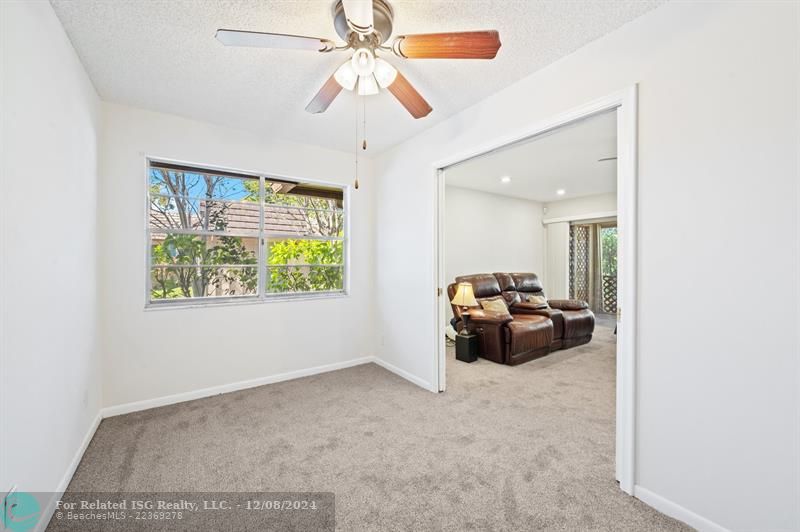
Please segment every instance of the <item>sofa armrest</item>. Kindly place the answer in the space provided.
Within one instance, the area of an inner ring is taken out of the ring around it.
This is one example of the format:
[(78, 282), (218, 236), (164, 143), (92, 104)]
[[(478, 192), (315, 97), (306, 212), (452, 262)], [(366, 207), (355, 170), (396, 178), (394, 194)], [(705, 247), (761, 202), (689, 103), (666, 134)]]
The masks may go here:
[(512, 314), (525, 314), (544, 315), (548, 315), (548, 306), (546, 303), (538, 304), (526, 302), (519, 302), (511, 305), (509, 309)]
[(507, 313), (500, 313), (476, 309), (471, 309), (467, 314), (469, 315), (468, 326), (470, 333), (478, 335), (480, 356), (498, 363), (504, 363), (507, 349), (507, 329), (506, 324), (513, 321), (513, 317)]
[(469, 323), (488, 325), (503, 325), (513, 320), (513, 317), (507, 313), (500, 313), (489, 311), (476, 309), (472, 309), (468, 311), (469, 319)]
[(549, 305), (553, 308), (564, 310), (579, 310), (588, 309), (589, 307), (587, 302), (575, 299), (559, 299), (555, 300), (548, 300)]
[(513, 315), (536, 315), (541, 316), (550, 317), (554, 309), (546, 307), (542, 308), (537, 308), (513, 307), (510, 309)]

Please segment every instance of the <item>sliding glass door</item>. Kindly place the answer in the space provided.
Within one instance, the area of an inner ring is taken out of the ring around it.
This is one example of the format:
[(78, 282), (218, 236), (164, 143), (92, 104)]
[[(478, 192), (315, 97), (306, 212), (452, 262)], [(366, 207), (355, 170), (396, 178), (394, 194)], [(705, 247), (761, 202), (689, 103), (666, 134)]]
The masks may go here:
[(569, 294), (571, 298), (587, 301), (594, 312), (616, 314), (617, 258), (617, 231), (616, 220), (593, 223), (584, 223), (576, 222), (570, 225), (569, 268)]
[(612, 224), (599, 224), (599, 235), (601, 294), (601, 301), (600, 306), (603, 313), (616, 314), (617, 308), (617, 230), (616, 221)]

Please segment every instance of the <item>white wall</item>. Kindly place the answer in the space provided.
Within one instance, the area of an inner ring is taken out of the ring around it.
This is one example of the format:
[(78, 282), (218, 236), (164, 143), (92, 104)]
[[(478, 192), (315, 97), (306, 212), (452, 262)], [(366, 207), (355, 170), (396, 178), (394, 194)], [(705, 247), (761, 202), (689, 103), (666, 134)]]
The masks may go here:
[(0, 488), (3, 494), (14, 484), (21, 491), (55, 491), (61, 488), (78, 453), (100, 410), (99, 359), (96, 343), (96, 207), (97, 169), (96, 140), (99, 133), (98, 97), (48, 2), (0, 2), (2, 49), (2, 208), (2, 285), (0, 289), (2, 353), (0, 376)]
[[(392, 292), (391, 300), (377, 299), (383, 358), (426, 382), (436, 383), (434, 280), (434, 163), (639, 82), (639, 249), (640, 309), (636, 483), (675, 506), (660, 506), (672, 512), (685, 511), (734, 530), (797, 530), (800, 525), (798, 482), (798, 297), (798, 3), (696, 3), (672, 2), (649, 13), (393, 149), (375, 161), (379, 181), (377, 293)], [(675, 293), (701, 295), (693, 304), (675, 308)], [(758, 312), (742, 305), (742, 290), (758, 299)]]
[(617, 208), (617, 201), (616, 192), (613, 193), (592, 195), (551, 202), (544, 204), (546, 211), (544, 219), (581, 217), (587, 215), (593, 215), (599, 213), (616, 212)]
[(449, 283), (453, 282), (456, 276), (464, 274), (521, 271), (542, 272), (544, 267), (543, 252), (542, 203), (504, 196), (453, 186), (445, 186), (446, 236), (445, 280)]
[[(351, 275), (350, 296), (343, 298), (190, 308), (145, 310), (145, 155), (246, 170), (260, 171), (352, 185), (354, 165), (352, 155), (293, 143), (265, 140), (253, 134), (167, 115), (103, 103), (104, 128), (100, 170), (100, 254), (103, 366), (104, 406), (112, 406), (344, 362), (375, 354), (373, 323), (373, 183), (369, 175), (361, 176), (359, 190), (351, 190)], [(368, 175), (370, 164), (361, 165)]]

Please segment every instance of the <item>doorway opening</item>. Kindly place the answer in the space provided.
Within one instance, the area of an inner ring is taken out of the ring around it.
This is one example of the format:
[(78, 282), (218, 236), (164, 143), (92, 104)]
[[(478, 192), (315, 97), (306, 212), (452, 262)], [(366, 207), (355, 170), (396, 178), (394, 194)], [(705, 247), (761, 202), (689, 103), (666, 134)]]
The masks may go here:
[[(468, 363), (457, 361), (447, 338), (459, 332), (479, 338), (473, 347), (484, 364), (526, 364), (528, 372), (587, 355), (602, 347), (597, 339), (604, 338), (609, 364), (608, 392), (616, 405), (608, 423), (614, 428), (613, 470), (622, 490), (632, 495), (634, 484), (634, 437), (636, 333), (636, 87), (596, 101), (445, 160), (436, 165), (438, 214), (436, 278), (439, 286), (436, 347), (440, 392), (448, 387), (448, 370), (462, 363), (459, 372), (473, 369)], [(503, 304), (512, 321), (493, 336), (486, 331), (486, 313), (503, 312)], [(534, 313), (545, 318), (522, 316), (518, 309), (531, 303), (547, 305), (549, 311)], [(460, 284), (472, 284), (473, 290), (464, 289), (473, 300), (458, 299)], [(582, 170), (571, 157), (583, 158), (592, 164)], [(594, 314), (593, 323), (587, 332), (585, 313)], [(596, 141), (610, 136), (614, 146)], [(569, 166), (559, 174), (560, 166)]]

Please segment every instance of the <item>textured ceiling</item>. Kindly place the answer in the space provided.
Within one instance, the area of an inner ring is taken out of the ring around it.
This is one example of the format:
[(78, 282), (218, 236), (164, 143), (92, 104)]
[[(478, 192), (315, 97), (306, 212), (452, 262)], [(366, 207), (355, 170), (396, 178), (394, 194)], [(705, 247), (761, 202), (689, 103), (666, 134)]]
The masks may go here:
[[(354, 149), (356, 96), (344, 90), (324, 115), (311, 115), (303, 111), (307, 103), (346, 56), (343, 52), (324, 54), (302, 51), (223, 47), (213, 36), (219, 27), (314, 36), (338, 40), (333, 29), (330, 0), (50, 0), (103, 100), (110, 101), (255, 131), (272, 136), (348, 151)], [(434, 110), (426, 119), (414, 120), (388, 92), (366, 98), (368, 138), (373, 155), (412, 136), (654, 8), (665, 0), (575, 0), (571, 1), (497, 0), (394, 0), (395, 34), (484, 29), (498, 29), (503, 45), (494, 61), (466, 60), (404, 60), (388, 57), (430, 102)]]
[[(548, 202), (616, 191), (616, 161), (598, 161), (602, 158), (616, 156), (617, 149), (616, 134), (616, 111), (611, 111), (571, 124), (526, 142), (515, 145), (446, 169), (445, 176), (447, 185), (544, 202)], [(511, 176), (511, 183), (501, 183), (502, 176)], [(565, 194), (561, 197), (555, 192), (559, 189), (565, 189)]]

